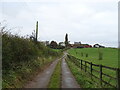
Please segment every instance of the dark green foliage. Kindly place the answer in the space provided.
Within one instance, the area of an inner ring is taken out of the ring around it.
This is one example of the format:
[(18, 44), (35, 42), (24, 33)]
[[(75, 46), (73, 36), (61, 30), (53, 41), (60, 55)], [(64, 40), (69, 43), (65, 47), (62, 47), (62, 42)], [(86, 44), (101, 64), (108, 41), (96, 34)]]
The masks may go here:
[[(30, 76), (30, 75), (33, 71), (37, 71), (35, 70), (40, 67), (41, 63), (45, 63), (46, 61), (45, 62), (46, 58), (48, 61), (46, 62), (48, 62), (55, 57), (59, 56), (60, 54), (59, 52), (55, 52), (55, 51), (47, 47), (46, 47), (39, 42), (37, 42), (37, 44), (32, 40), (28, 38), (17, 36), (19, 35), (13, 35), (7, 32), (3, 32), (2, 35), (2, 69), (3, 87), (13, 87), (13, 85), (19, 85), (14, 83), (16, 82), (14, 81), (20, 78), (21, 81), (18, 80), (17, 83), (22, 81), (26, 80), (26, 78)], [(38, 60), (38, 56), (39, 58), (41, 60)]]
[(64, 49), (66, 47), (64, 46), (58, 45), (57, 49)]
[(39, 42), (38, 41), (37, 45), (32, 42), (32, 41), (27, 38), (20, 37), (15, 35), (3, 34), (2, 37), (2, 42), (3, 40), (2, 44), (3, 48), (2, 46), (2, 53), (3, 57), (2, 55), (3, 63), (2, 61), (3, 65), (3, 70), (4, 68), (7, 69), (12, 68), (14, 67), (14, 63), (18, 63), (27, 61), (37, 58), (39, 56), (43, 56), (41, 57), (53, 55), (57, 56), (55, 55), (59, 54), (50, 49), (44, 46)]
[(64, 49), (66, 47), (64, 46), (63, 46), (59, 44), (58, 45), (56, 41), (50, 41), (52, 42), (48, 45), (47, 46), (54, 49)]
[(2, 47), (3, 45), (2, 50), (2, 56), (3, 54), (2, 58), (3, 62), (2, 60), (3, 66), (3, 70), (5, 67), (5, 69), (9, 68), (7, 69), (12, 68), (16, 68), (14, 67), (13, 67), (15, 62), (19, 63), (23, 61), (27, 61), (32, 59), (38, 56), (39, 52), (38, 54), (38, 47), (36, 47), (36, 46), (33, 42), (26, 38), (25, 40), (25, 38), (21, 38), (18, 36), (11, 35), (5, 34), (3, 35), (2, 36)]
[(100, 48), (98, 48), (98, 56), (99, 58), (97, 59), (102, 60), (103, 58), (103, 54), (100, 50)]
[(86, 52), (86, 57), (88, 57), (88, 54)]
[(69, 43), (68, 40), (68, 34), (66, 34), (65, 37), (65, 45), (67, 48)]
[(57, 45), (58, 46), (56, 41), (51, 41), (50, 46), (52, 48), (57, 49)]
[(103, 53), (101, 52), (99, 52), (99, 60), (102, 60), (103, 58)]
[(32, 33), (31, 37), (30, 35), (30, 40), (35, 42), (36, 41), (35, 34), (35, 29)]

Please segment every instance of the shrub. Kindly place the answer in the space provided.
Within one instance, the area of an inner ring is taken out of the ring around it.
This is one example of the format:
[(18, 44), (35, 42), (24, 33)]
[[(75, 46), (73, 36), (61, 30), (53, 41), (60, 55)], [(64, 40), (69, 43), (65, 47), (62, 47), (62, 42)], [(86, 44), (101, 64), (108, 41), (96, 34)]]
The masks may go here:
[(99, 60), (102, 60), (103, 58), (103, 53), (101, 52), (99, 52)]
[(3, 70), (16, 69), (16, 66), (18, 66), (20, 62), (28, 62), (30, 60), (37, 59), (38, 55), (40, 57), (58, 56), (59, 53), (54, 51), (51, 49), (47, 47), (46, 47), (39, 42), (37, 44), (33, 42), (33, 41), (28, 38), (22, 37), (17, 36), (19, 35), (13, 35), (9, 33), (3, 33), (2, 36), (2, 58)]
[(86, 52), (86, 57), (88, 57), (88, 54)]
[(81, 55), (83, 58), (83, 53), (81, 51)]

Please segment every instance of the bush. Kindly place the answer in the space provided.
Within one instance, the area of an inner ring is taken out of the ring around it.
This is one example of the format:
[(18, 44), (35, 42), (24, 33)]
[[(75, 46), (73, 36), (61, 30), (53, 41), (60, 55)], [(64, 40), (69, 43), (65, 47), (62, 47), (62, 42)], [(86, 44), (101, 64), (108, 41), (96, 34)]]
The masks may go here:
[(2, 36), (2, 47), (3, 45), (2, 50), (3, 57), (2, 55), (3, 70), (8, 68), (9, 70), (9, 68), (13, 68), (14, 64), (14, 63), (18, 63), (23, 61), (27, 61), (32, 59), (38, 56), (38, 49), (33, 42), (29, 41), (28, 39), (20, 38), (21, 37), (5, 34), (3, 35)]
[(99, 60), (102, 60), (103, 58), (103, 53), (101, 52), (99, 52)]
[(37, 59), (38, 57), (42, 57), (57, 56), (59, 55), (59, 53), (54, 51), (51, 49), (47, 47), (46, 47), (39, 42), (37, 44), (33, 42), (33, 41), (28, 38), (22, 37), (17, 36), (19, 35), (13, 35), (7, 32), (8, 33), (4, 33), (3, 31), (2, 38), (2, 64), (3, 74), (4, 76), (4, 72), (11, 69), (11, 70), (15, 70), (17, 69), (16, 67), (20, 66), (20, 63), (23, 62), (27, 62), (31, 60)]
[(88, 57), (88, 54), (86, 52), (86, 57)]
[(53, 50), (43, 45), (39, 42), (36, 42), (28, 37), (19, 37), (21, 36), (11, 34), (10, 31), (3, 31), (3, 29), (7, 30), (4, 28), (2, 28), (0, 27), (1, 32), (0, 33), (2, 36), (2, 87), (5, 88), (9, 88), (22, 87), (23, 84), (24, 86), (25, 81), (29, 80), (32, 75), (34, 75), (37, 70), (43, 67), (43, 66), (48, 64), (53, 61), (56, 57), (60, 56), (60, 52), (53, 51)]

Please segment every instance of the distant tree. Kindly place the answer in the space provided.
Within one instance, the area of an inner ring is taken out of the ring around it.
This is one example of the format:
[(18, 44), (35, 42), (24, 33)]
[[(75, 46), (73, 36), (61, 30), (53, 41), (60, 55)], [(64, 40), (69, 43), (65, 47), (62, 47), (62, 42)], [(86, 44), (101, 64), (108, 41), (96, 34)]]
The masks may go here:
[(64, 49), (65, 47), (64, 42), (59, 42), (58, 47), (56, 48), (60, 49)]
[(67, 48), (69, 43), (68, 38), (68, 34), (66, 34), (65, 37), (65, 45)]
[(37, 40), (35, 38), (35, 30), (33, 30), (32, 35), (30, 37), (31, 40), (33, 41)]
[(52, 48), (56, 49), (58, 45), (57, 46), (57, 42), (53, 41), (51, 41), (50, 46)]
[(86, 52), (86, 57), (88, 57), (88, 54)]
[(59, 46), (63, 46), (64, 44), (64, 42), (59, 42)]

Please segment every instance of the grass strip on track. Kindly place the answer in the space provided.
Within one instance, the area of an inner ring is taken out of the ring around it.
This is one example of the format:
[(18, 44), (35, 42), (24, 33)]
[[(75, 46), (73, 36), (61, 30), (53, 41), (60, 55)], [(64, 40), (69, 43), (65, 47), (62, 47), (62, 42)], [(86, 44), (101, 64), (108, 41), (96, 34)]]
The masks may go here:
[(55, 69), (52, 75), (49, 83), (48, 88), (60, 88), (61, 86), (61, 60), (60, 60), (55, 68)]

